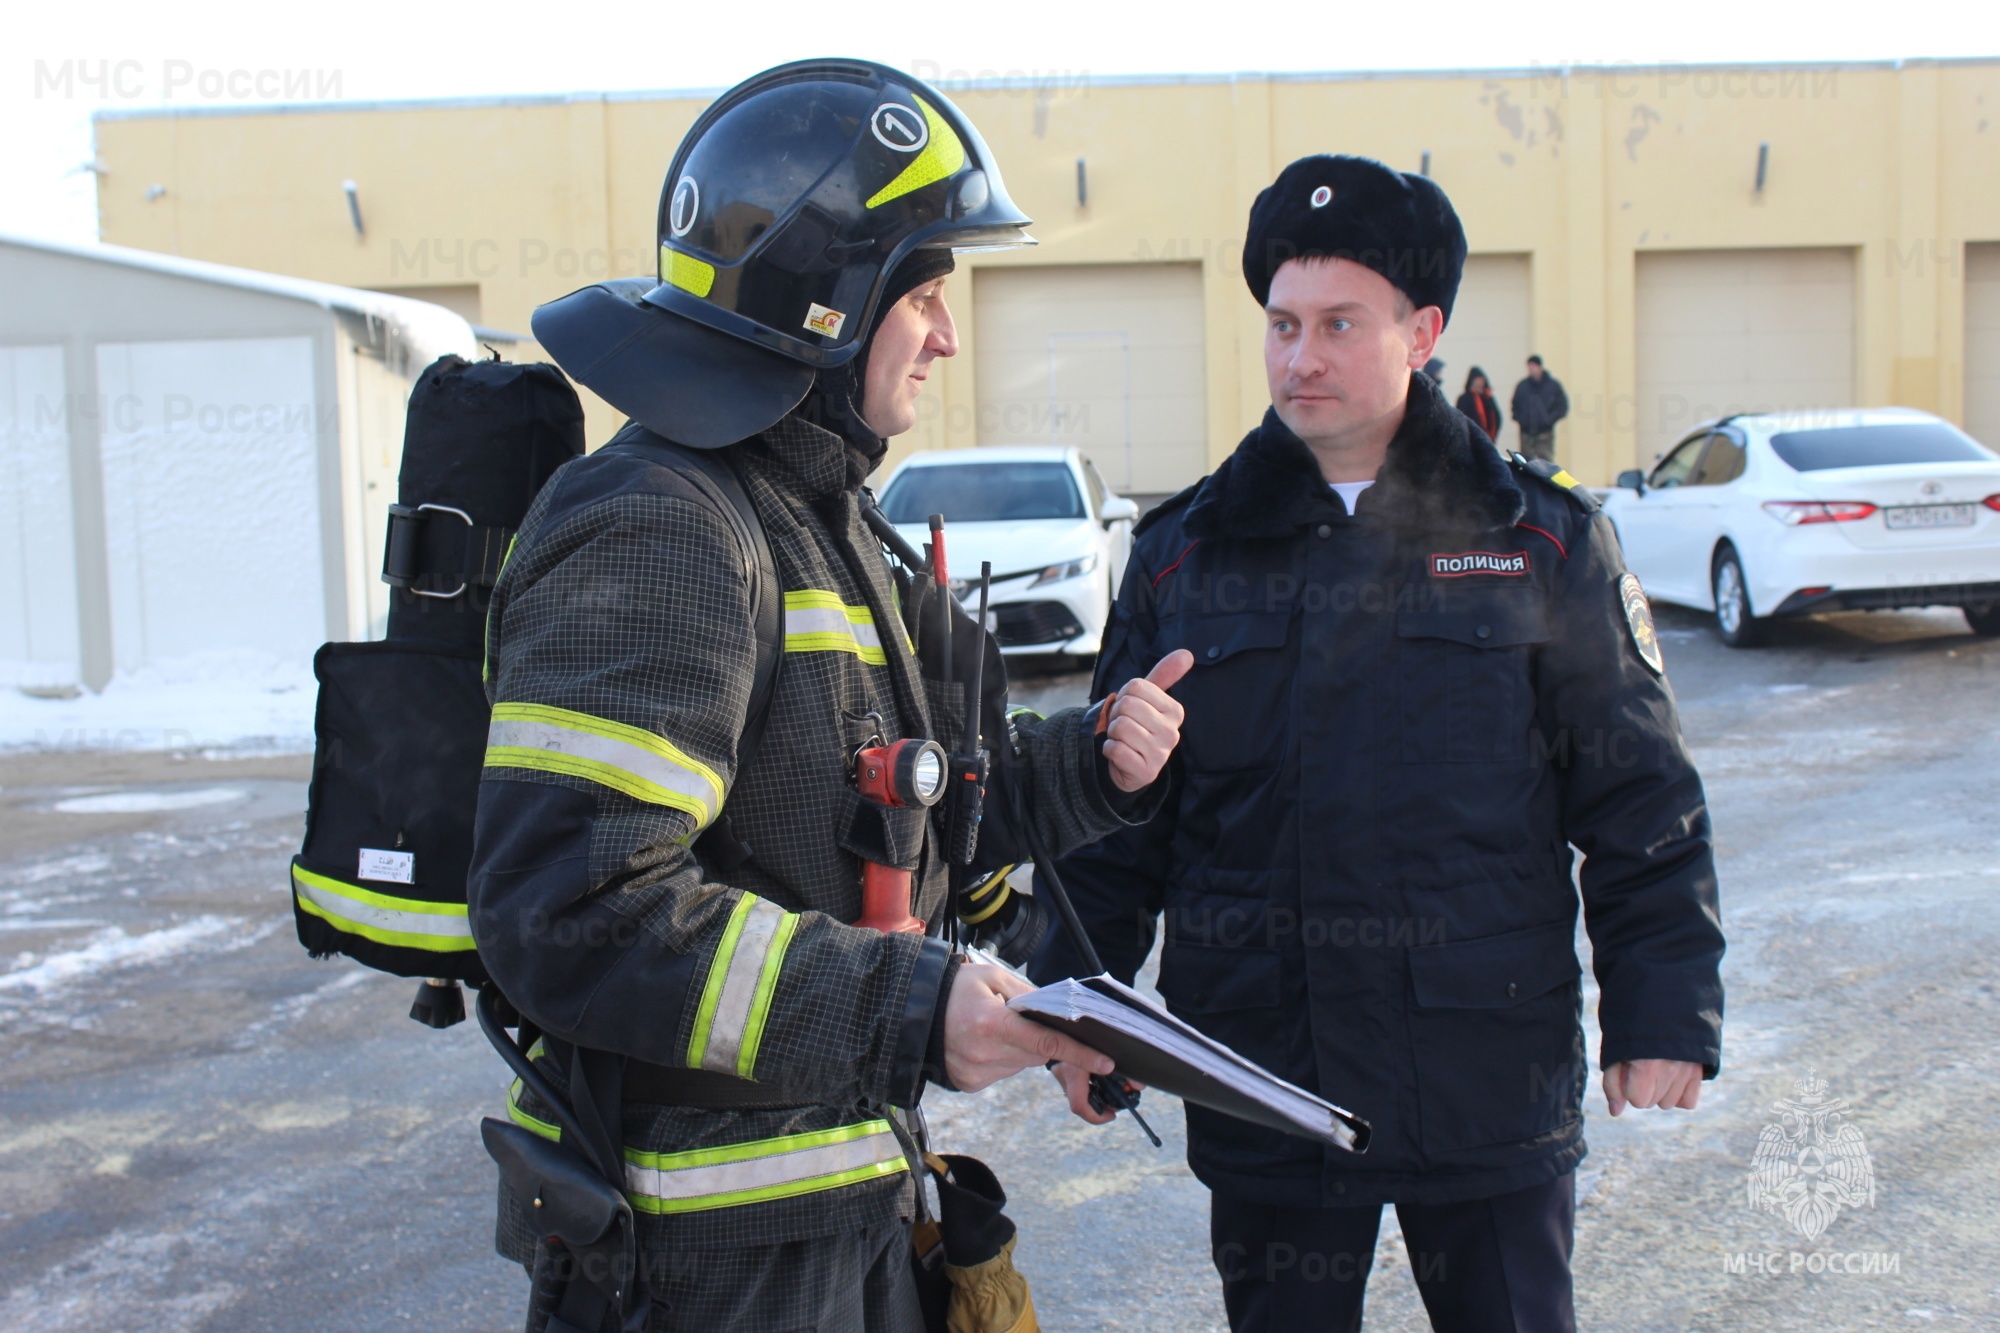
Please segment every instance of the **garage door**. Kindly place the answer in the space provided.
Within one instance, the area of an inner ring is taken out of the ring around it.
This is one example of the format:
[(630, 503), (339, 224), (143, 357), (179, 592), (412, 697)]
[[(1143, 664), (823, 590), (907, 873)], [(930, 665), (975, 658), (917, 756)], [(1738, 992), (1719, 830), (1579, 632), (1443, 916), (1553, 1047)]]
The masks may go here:
[(0, 686), (51, 687), (74, 686), (79, 682), (79, 641), (64, 356), (60, 346), (0, 348)]
[[(1467, 376), (1474, 366), (1485, 370), (1504, 415), (1507, 411), (1514, 384), (1524, 376), (1526, 358), (1536, 350), (1531, 342), (1530, 265), (1526, 255), (1475, 255), (1468, 258), (1449, 324), (1435, 354), (1444, 361), (1443, 386), (1454, 403), (1465, 388)], [(1511, 448), (1516, 446), (1509, 421), (1500, 442)]]
[(2000, 244), (1989, 243), (1966, 246), (1966, 347), (1965, 422), (1967, 431), (1990, 448), (2000, 449)]
[(1037, 267), (980, 270), (974, 280), (979, 445), (1059, 444), (1076, 446), (1090, 456), (1114, 491), (1156, 495), (1177, 491), (1206, 473), (1206, 416), (1201, 277), (1197, 264)]
[[(1855, 406), (1856, 304), (1853, 252), (1837, 248), (1640, 254), (1637, 265), (1636, 462), (1643, 466), (1703, 420), (1734, 413)], [(1573, 400), (1585, 386), (1569, 384)]]
[(213, 654), (251, 654), (305, 662), (325, 637), (326, 620), (320, 528), (313, 342), (309, 337), (99, 345), (98, 386), (109, 406), (101, 433), (114, 661), (121, 673)]

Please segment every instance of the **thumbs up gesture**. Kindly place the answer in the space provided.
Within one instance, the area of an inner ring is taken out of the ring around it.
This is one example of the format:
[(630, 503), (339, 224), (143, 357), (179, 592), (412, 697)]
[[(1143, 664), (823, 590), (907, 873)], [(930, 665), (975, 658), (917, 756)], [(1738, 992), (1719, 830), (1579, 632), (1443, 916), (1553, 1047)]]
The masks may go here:
[(1144, 679), (1133, 679), (1107, 701), (1103, 748), (1114, 785), (1124, 792), (1138, 792), (1156, 780), (1178, 742), (1180, 728), (1185, 716), (1183, 706), (1167, 693), (1194, 666), (1193, 654), (1181, 648), (1163, 658)]

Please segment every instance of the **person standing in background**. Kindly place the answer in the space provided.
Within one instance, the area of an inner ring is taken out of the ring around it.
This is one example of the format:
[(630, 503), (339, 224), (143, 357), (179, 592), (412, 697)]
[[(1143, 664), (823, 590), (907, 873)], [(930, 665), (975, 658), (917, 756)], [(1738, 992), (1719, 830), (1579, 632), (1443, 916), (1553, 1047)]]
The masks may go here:
[(1496, 445), (1504, 418), (1491, 389), (1490, 381), (1482, 369), (1476, 365), (1469, 371), (1465, 390), (1456, 403), (1458, 411), (1475, 423)]
[(1522, 453), (1531, 459), (1554, 460), (1554, 426), (1568, 414), (1568, 401), (1561, 382), (1547, 372), (1539, 355), (1531, 355), (1527, 360), (1527, 376), (1517, 384), (1512, 397), (1511, 411), (1520, 431)]

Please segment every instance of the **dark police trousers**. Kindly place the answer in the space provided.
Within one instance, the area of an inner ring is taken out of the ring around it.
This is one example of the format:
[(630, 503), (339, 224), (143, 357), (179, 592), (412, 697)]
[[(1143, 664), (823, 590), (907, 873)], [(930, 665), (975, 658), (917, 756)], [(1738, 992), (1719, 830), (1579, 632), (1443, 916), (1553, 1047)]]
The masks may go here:
[[(1409, 1262), (1436, 1333), (1575, 1333), (1571, 1261), (1574, 1226), (1574, 1173), (1540, 1185), (1490, 1198), (1440, 1205), (1396, 1204)], [(1214, 1261), (1223, 1279), (1225, 1304), (1233, 1333), (1354, 1333), (1362, 1327), (1363, 1300), (1376, 1245), (1382, 1208), (1282, 1208), (1213, 1194), (1211, 1230)]]

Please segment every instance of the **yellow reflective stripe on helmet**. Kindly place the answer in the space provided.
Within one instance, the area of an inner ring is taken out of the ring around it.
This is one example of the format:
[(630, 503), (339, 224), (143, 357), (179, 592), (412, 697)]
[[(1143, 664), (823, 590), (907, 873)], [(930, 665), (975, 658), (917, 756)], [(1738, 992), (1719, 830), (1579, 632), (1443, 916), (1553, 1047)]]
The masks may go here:
[(717, 774), (661, 737), (635, 727), (552, 706), (502, 702), (494, 707), (484, 764), (490, 768), (523, 768), (584, 778), (646, 802), (690, 813), (699, 828), (712, 820), (724, 799), (724, 786)]
[(751, 1079), (784, 956), (798, 924), (798, 917), (752, 894), (742, 893), (727, 920), (704, 982), (686, 1057), (688, 1066)]
[(661, 259), (660, 270), (663, 280), (698, 297), (705, 298), (710, 294), (717, 273), (713, 266), (691, 255), (676, 250), (663, 244), (660, 249)]
[(785, 651), (791, 652), (845, 651), (873, 665), (886, 665), (887, 657), (871, 611), (865, 606), (846, 605), (836, 593), (820, 590), (803, 590), (785, 593)]
[(397, 897), (293, 866), (292, 883), (299, 908), (328, 922), (337, 929), (382, 944), (446, 953), (474, 950), (466, 905)]
[(889, 1121), (873, 1120), (861, 1124), (721, 1147), (666, 1154), (627, 1151), (626, 1190), (635, 1209), (655, 1214), (677, 1214), (789, 1198), (873, 1180), (908, 1169), (908, 1161)]
[(894, 179), (866, 201), (865, 208), (872, 209), (928, 185), (947, 178), (956, 172), (965, 164), (966, 154), (963, 144), (947, 121), (922, 98), (913, 98), (928, 122), (929, 137), (925, 147)]

